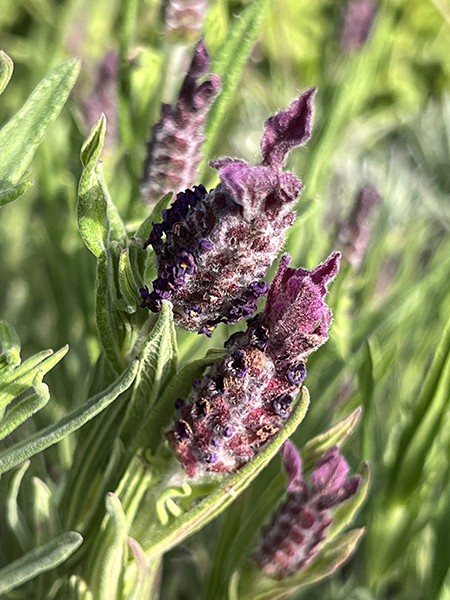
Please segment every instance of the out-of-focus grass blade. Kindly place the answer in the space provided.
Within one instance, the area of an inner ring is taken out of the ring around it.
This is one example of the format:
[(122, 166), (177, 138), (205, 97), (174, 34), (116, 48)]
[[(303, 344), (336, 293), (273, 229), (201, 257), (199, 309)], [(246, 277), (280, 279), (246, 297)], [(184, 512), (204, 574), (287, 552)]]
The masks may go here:
[(66, 532), (46, 543), (28, 552), (22, 557), (0, 570), (0, 594), (4, 594), (12, 590), (39, 575), (54, 568), (64, 562), (81, 544), (83, 540), (82, 536), (76, 532)]
[(34, 154), (44, 137), (47, 129), (59, 114), (67, 99), (69, 93), (75, 83), (80, 70), (80, 59), (72, 59), (62, 64), (46, 76), (37, 86), (23, 107), (3, 128), (0, 132), (0, 153), (2, 157), (0, 165), (0, 191), (10, 188), (19, 184), (22, 177), (31, 161)]
[(371, 423), (370, 418), (372, 402), (375, 387), (375, 383), (373, 373), (373, 364), (371, 348), (368, 342), (366, 342), (363, 351), (363, 361), (358, 372), (358, 383), (361, 393), (362, 399), (364, 403), (364, 414), (362, 430), (362, 456), (369, 460), (373, 458), (373, 433), (371, 430)]
[(140, 542), (149, 558), (167, 551), (201, 528), (226, 508), (255, 478), (274, 456), (284, 442), (295, 430), (306, 414), (309, 403), (309, 396), (307, 388), (303, 388), (289, 418), (283, 427), (262, 452), (255, 457), (236, 474), (224, 477), (215, 490), (181, 516), (164, 526), (158, 525), (150, 528), (146, 535), (146, 540)]
[[(253, 0), (251, 4), (245, 9), (237, 20), (233, 23), (232, 27), (223, 44), (217, 51), (210, 71), (220, 76), (222, 84), (222, 90), (210, 109), (205, 130), (206, 139), (202, 150), (205, 157), (209, 157), (218, 132), (221, 126), (238, 86), (244, 66), (258, 33), (259, 27), (271, 0)], [(205, 158), (200, 169), (204, 175), (206, 160)]]
[(4, 52), (0, 50), (0, 95), (4, 91), (10, 80), (13, 72), (14, 66), (12, 61), (8, 55)]
[(136, 359), (129, 368), (110, 386), (103, 392), (90, 399), (84, 404), (64, 417), (57, 423), (0, 452), (0, 474), (9, 470), (23, 461), (56, 443), (81, 427), (88, 421), (97, 415), (116, 399), (120, 394), (130, 387), (136, 375), (139, 363)]
[(391, 471), (387, 494), (390, 498), (401, 501), (407, 499), (418, 487), (427, 455), (439, 431), (450, 404), (450, 319), (449, 319), (422, 387), (412, 416), (410, 425), (405, 429), (399, 443), (397, 454), (397, 459)]

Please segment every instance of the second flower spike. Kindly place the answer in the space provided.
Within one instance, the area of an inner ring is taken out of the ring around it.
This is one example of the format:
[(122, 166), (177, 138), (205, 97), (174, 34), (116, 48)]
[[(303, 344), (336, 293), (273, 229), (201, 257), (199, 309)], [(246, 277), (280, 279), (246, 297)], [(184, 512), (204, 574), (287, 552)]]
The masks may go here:
[(152, 284), (152, 291), (147, 287), (140, 290), (143, 301), (142, 305), (157, 313), (160, 309), (162, 299), (172, 300), (176, 322), (188, 329), (211, 335), (218, 323), (234, 323), (253, 314), (258, 299), (268, 291), (268, 285), (261, 281), (283, 245), (284, 236), (294, 219), (292, 209), (302, 187), (301, 181), (291, 173), (282, 171), (284, 160), (291, 149), (305, 143), (310, 137), (314, 89), (309, 89), (285, 110), (267, 119), (261, 145), (262, 161), (257, 167), (238, 159), (225, 158), (210, 162), (211, 166), (219, 170), (220, 184), (209, 192), (201, 185), (179, 193), (173, 205), (163, 213), (163, 221), (155, 224), (146, 245), (152, 245), (158, 261), (158, 277)]

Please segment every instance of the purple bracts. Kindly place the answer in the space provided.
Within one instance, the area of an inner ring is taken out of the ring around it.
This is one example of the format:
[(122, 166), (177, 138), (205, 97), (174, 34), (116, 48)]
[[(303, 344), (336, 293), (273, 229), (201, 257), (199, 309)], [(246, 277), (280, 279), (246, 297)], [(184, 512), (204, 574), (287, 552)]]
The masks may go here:
[[(177, 420), (166, 436), (177, 458), (183, 465), (190, 477), (207, 472), (234, 471), (249, 461), (283, 425), (290, 413), (292, 403), (299, 392), (306, 375), (305, 358), (327, 339), (331, 315), (324, 301), (327, 284), (337, 271), (337, 255), (332, 255), (326, 262), (312, 271), (287, 269), (285, 258), (275, 279), (276, 288), (270, 291), (266, 310), (248, 322), (248, 331), (234, 334), (225, 345), (228, 353), (222, 361), (213, 365), (203, 378), (194, 381), (191, 393), (185, 402), (177, 401)], [(320, 324), (310, 316), (327, 316)], [(283, 346), (281, 332), (290, 331)], [(293, 293), (291, 281), (296, 283), (297, 293)], [(305, 288), (309, 293), (301, 292)]]
[(274, 515), (271, 522), (264, 530), (253, 557), (268, 575), (280, 579), (294, 574), (307, 565), (320, 549), (320, 543), (326, 539), (328, 529), (332, 522), (332, 509), (355, 494), (361, 485), (361, 477), (357, 476), (347, 478), (349, 468), (345, 460), (340, 454), (337, 445), (328, 450), (316, 464), (315, 468), (309, 479), (309, 483), (303, 479), (302, 474), (300, 457), (294, 445), (288, 440), (283, 448), (283, 461), (287, 476), (287, 497)]
[(210, 74), (208, 79), (199, 84), (198, 79), (207, 74), (210, 64), (210, 58), (203, 40), (200, 40), (196, 46), (192, 60), (175, 105), (162, 104), (160, 121), (154, 125), (152, 139), (147, 146), (147, 157), (144, 167), (144, 174), (141, 184), (141, 192), (143, 200), (148, 203), (153, 203), (170, 191), (184, 189), (193, 185), (198, 175), (198, 166), (202, 158), (201, 149), (204, 139), (203, 128), (208, 111), (213, 101), (219, 92), (221, 87), (220, 78), (214, 74)]
[(310, 136), (313, 88), (291, 104), (290, 108), (266, 120), (261, 146), (263, 161), (255, 167), (243, 161), (226, 158), (209, 163), (219, 170), (220, 184), (208, 193), (202, 185), (178, 194), (175, 203), (163, 214), (164, 222), (155, 224), (147, 244), (153, 245), (158, 261), (158, 277), (153, 283), (153, 292), (146, 288), (141, 290), (142, 306), (156, 312), (160, 309), (160, 300), (169, 298), (173, 304), (176, 321), (185, 328), (210, 335), (219, 322), (234, 323), (253, 314), (258, 299), (267, 292), (268, 286), (261, 280), (276, 257), (284, 241), (284, 235), (294, 219), (292, 208), (302, 187), (300, 180), (291, 173), (282, 173), (282, 166), (288, 152), (296, 146), (305, 143)]

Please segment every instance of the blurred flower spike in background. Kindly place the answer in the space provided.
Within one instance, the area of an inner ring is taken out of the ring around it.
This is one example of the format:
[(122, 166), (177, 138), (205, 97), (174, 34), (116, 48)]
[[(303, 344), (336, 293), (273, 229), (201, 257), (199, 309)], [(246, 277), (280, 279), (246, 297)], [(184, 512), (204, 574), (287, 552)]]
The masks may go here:
[(328, 450), (316, 464), (308, 482), (303, 478), (301, 458), (295, 446), (288, 440), (283, 448), (283, 462), (287, 477), (286, 487), (287, 495), (286, 499), (274, 514), (270, 523), (265, 529), (254, 553), (254, 558), (266, 573), (274, 578), (281, 579), (293, 575), (308, 564), (320, 550), (320, 544), (326, 539), (328, 530), (333, 520), (331, 509), (355, 495), (363, 481), (360, 476), (347, 477), (349, 469), (344, 457), (340, 455), (339, 448), (335, 446)]
[(332, 313), (324, 301), (328, 283), (337, 275), (339, 254), (334, 252), (325, 263), (312, 271), (288, 268), (289, 256), (285, 255), (270, 290), (265, 311), (249, 321), (247, 331), (234, 334), (225, 344), (228, 354), (222, 361), (212, 367), (207, 375), (193, 382), (192, 391), (187, 401), (179, 397), (175, 403), (178, 419), (166, 436), (177, 457), (182, 463), (190, 477), (207, 472), (219, 472), (236, 470), (251, 459), (280, 429), (290, 414), (291, 406), (306, 376), (305, 362), (308, 355), (327, 340)]
[(312, 101), (316, 89), (309, 89), (290, 105), (288, 110), (280, 112), (267, 120), (261, 144), (262, 162), (255, 166), (238, 159), (226, 158), (211, 161), (210, 165), (219, 170), (220, 184), (208, 193), (202, 185), (178, 194), (172, 206), (163, 212), (163, 222), (154, 224), (149, 238), (144, 246), (152, 245), (158, 260), (158, 277), (153, 283), (153, 292), (146, 287), (140, 290), (143, 301), (142, 306), (156, 312), (160, 310), (162, 299), (172, 300), (176, 322), (187, 329), (211, 335), (219, 322), (230, 324), (252, 316), (259, 298), (267, 292), (269, 286), (261, 281), (284, 243), (284, 236), (294, 219), (293, 206), (302, 188), (302, 183), (294, 174), (282, 171), (284, 161), (290, 150), (305, 143), (311, 135)]
[(200, 40), (195, 48), (192, 60), (182, 85), (177, 101), (174, 106), (167, 104), (162, 105), (160, 121), (153, 126), (152, 138), (147, 147), (147, 154), (141, 186), (142, 199), (147, 203), (151, 204), (170, 191), (176, 191), (190, 187), (194, 184), (198, 174), (198, 167), (202, 157), (201, 147), (205, 139), (203, 132), (206, 116), (211, 105), (221, 88), (220, 78), (213, 74), (199, 84), (198, 79), (207, 74), (210, 64), (210, 58), (204, 42)]

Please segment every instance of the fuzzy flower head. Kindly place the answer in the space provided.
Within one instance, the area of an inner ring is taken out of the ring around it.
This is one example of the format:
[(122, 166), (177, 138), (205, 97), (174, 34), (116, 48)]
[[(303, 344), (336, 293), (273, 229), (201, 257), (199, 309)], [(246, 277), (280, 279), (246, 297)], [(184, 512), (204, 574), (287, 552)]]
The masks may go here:
[(267, 574), (278, 579), (293, 575), (308, 564), (319, 551), (321, 542), (326, 539), (328, 530), (332, 522), (332, 509), (355, 494), (361, 485), (361, 476), (348, 477), (349, 467), (337, 446), (331, 447), (316, 464), (308, 482), (303, 478), (301, 460), (297, 450), (291, 442), (286, 441), (283, 451), (283, 463), (287, 474), (286, 499), (274, 514), (271, 522), (265, 529), (254, 553), (254, 558)]
[(163, 214), (163, 223), (155, 223), (147, 244), (153, 245), (158, 261), (158, 277), (153, 283), (153, 290), (141, 289), (142, 306), (156, 312), (160, 309), (162, 299), (172, 300), (176, 321), (186, 328), (210, 335), (219, 322), (234, 323), (253, 314), (258, 299), (267, 292), (268, 286), (261, 280), (276, 257), (284, 241), (284, 234), (294, 220), (292, 208), (302, 187), (301, 181), (291, 173), (283, 172), (282, 167), (287, 154), (293, 148), (303, 144), (310, 138), (313, 90), (311, 88), (290, 105), (289, 109), (267, 119), (261, 145), (262, 161), (257, 167), (236, 159), (227, 158), (211, 161), (210, 165), (219, 170), (220, 184), (208, 193), (202, 185), (178, 194), (175, 203)]
[(207, 74), (210, 64), (210, 58), (204, 42), (200, 40), (195, 48), (192, 60), (180, 91), (177, 101), (174, 105), (162, 104), (160, 121), (154, 125), (152, 138), (147, 147), (147, 157), (144, 167), (144, 174), (141, 184), (141, 193), (144, 201), (151, 204), (170, 191), (182, 189), (192, 186), (198, 175), (198, 166), (202, 158), (201, 147), (205, 139), (203, 130), (208, 110), (221, 88), (220, 77), (211, 73), (208, 78), (201, 82), (198, 80)]
[[(172, 428), (166, 435), (170, 445), (190, 477), (208, 472), (235, 471), (257, 454), (280, 429), (290, 414), (292, 403), (299, 392), (306, 375), (305, 358), (325, 340), (330, 320), (330, 313), (324, 302), (325, 285), (337, 271), (337, 255), (332, 255), (325, 263), (312, 271), (288, 269), (290, 277), (284, 276), (287, 266), (283, 263), (275, 279), (275, 292), (271, 289), (265, 311), (249, 321), (247, 331), (234, 334), (226, 343), (227, 355), (219, 362), (213, 365), (205, 376), (193, 382), (192, 390), (187, 399), (176, 400), (177, 417)], [(302, 293), (298, 282), (299, 291), (293, 294), (288, 282), (299, 279), (303, 281), (308, 293)], [(328, 317), (320, 326), (309, 316), (312, 310)], [(282, 331), (289, 331), (283, 346)], [(319, 326), (321, 335), (317, 333)]]

